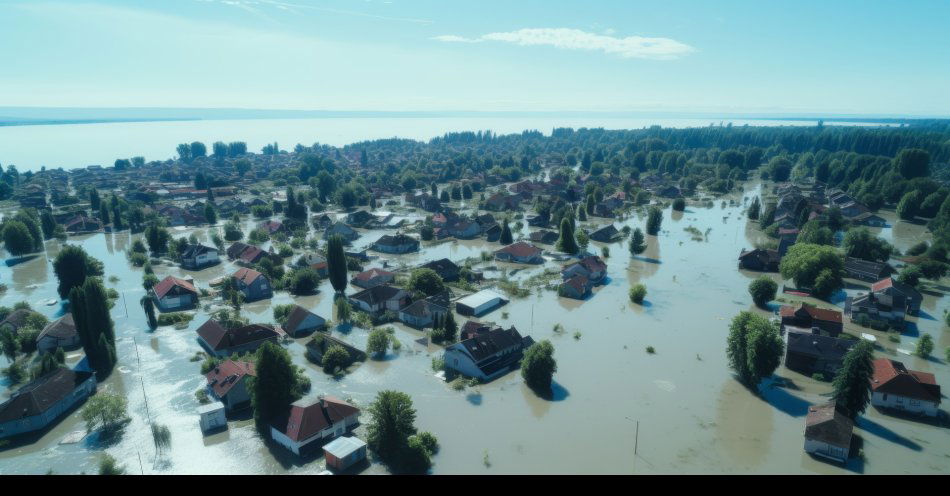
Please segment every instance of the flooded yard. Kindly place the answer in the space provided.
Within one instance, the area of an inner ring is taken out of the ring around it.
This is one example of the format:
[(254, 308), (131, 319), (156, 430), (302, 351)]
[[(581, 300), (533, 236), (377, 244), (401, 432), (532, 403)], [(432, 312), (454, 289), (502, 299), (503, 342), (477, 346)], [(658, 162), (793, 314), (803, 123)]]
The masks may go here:
[[(950, 428), (889, 416), (869, 407), (854, 431), (863, 441), (863, 459), (853, 457), (847, 468), (812, 459), (802, 448), (807, 405), (826, 401), (832, 386), (781, 367), (756, 396), (735, 380), (726, 363), (725, 342), (730, 320), (740, 311), (754, 309), (746, 286), (759, 274), (736, 269), (739, 250), (752, 247), (763, 234), (747, 224), (743, 209), (761, 186), (749, 182), (744, 193), (713, 200), (712, 207), (691, 202), (682, 214), (665, 208), (661, 234), (648, 238), (648, 250), (632, 259), (625, 241), (609, 244), (608, 282), (584, 302), (558, 297), (554, 290), (536, 290), (480, 318), (553, 343), (558, 366), (552, 400), (538, 398), (515, 371), (490, 383), (457, 391), (433, 375), (432, 358), (441, 356), (442, 347), (415, 343), (424, 333), (393, 323), (402, 348), (380, 361), (368, 361), (338, 380), (305, 359), (305, 337), (287, 345), (295, 363), (306, 368), (314, 394), (329, 394), (351, 400), (365, 410), (379, 390), (396, 389), (410, 394), (417, 410), (417, 427), (437, 435), (442, 450), (433, 458), (435, 474), (568, 473), (946, 473), (950, 460)], [(103, 442), (93, 434), (73, 444), (60, 444), (68, 434), (86, 429), (76, 410), (30, 444), (0, 451), (0, 474), (97, 473), (100, 452), (106, 450), (135, 474), (316, 474), (324, 469), (323, 459), (300, 461), (258, 439), (252, 420), (232, 420), (227, 431), (205, 437), (199, 430), (195, 392), (205, 384), (199, 362), (189, 361), (201, 348), (194, 333), (210, 313), (200, 307), (186, 329), (163, 327), (149, 333), (139, 300), (144, 294), (141, 269), (132, 267), (125, 254), (132, 241), (128, 232), (69, 238), (105, 264), (105, 284), (122, 294), (112, 309), (120, 364), (99, 390), (125, 394), (132, 420), (118, 440)], [(903, 362), (911, 369), (934, 373), (938, 383), (950, 388), (950, 367), (941, 357), (950, 340), (942, 319), (948, 300), (926, 292), (921, 315), (896, 345), (881, 333), (845, 324), (845, 332), (877, 334), (880, 354)], [(62, 315), (62, 306), (42, 303), (58, 297), (51, 261), (62, 245), (54, 239), (39, 257), (13, 267), (0, 266), (0, 281), (9, 286), (0, 303), (9, 307), (23, 300), (51, 318)], [(474, 240), (424, 244), (421, 253), (382, 256), (396, 266), (409, 266), (446, 257), (456, 261), (499, 248), (497, 244)], [(325, 280), (318, 295), (296, 298), (279, 291), (273, 299), (243, 305), (242, 312), (253, 322), (273, 322), (272, 305), (293, 301), (326, 318), (333, 317), (333, 290)], [(902, 250), (929, 237), (923, 226), (897, 222), (893, 212), (881, 212), (890, 224), (879, 233)], [(236, 269), (226, 262), (196, 273), (168, 265), (154, 266), (157, 277), (191, 275), (199, 287)], [(169, 426), (173, 444), (163, 457), (156, 458), (148, 420)], [(912, 350), (922, 332), (934, 336), (936, 358), (924, 359), (899, 353), (896, 348)], [(367, 330), (355, 328), (345, 333), (333, 328), (333, 335), (365, 349)], [(629, 303), (628, 289), (640, 282), (649, 290), (643, 306)], [(522, 280), (559, 265), (550, 260), (542, 266), (525, 267), (511, 278)], [(385, 232), (364, 231), (354, 247), (364, 248)], [(644, 227), (643, 215), (618, 221), (615, 226)], [(175, 237), (195, 232), (208, 243), (207, 228), (171, 232)], [(385, 467), (375, 462), (362, 473), (386, 473)], [(691, 226), (706, 234), (700, 242), (685, 230)], [(592, 218), (585, 226), (606, 226), (606, 219)], [(4, 382), (0, 401), (11, 393)], [(598, 252), (603, 244), (591, 242), (591, 251)], [(365, 425), (356, 432), (365, 439)]]

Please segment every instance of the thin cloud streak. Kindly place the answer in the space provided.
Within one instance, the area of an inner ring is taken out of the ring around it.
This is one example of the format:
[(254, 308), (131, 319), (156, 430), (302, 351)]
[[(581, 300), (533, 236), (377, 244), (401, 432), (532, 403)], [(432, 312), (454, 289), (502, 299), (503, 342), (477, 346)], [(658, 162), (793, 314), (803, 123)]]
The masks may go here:
[(479, 43), (491, 41), (515, 44), (521, 46), (550, 46), (561, 49), (576, 50), (599, 51), (624, 58), (638, 58), (664, 60), (679, 58), (695, 51), (693, 47), (681, 42), (668, 38), (654, 38), (637, 36), (619, 37), (590, 33), (576, 29), (564, 28), (525, 28), (514, 31), (489, 33), (475, 38), (468, 38), (456, 35), (444, 35), (433, 37), (433, 40), (450, 43)]

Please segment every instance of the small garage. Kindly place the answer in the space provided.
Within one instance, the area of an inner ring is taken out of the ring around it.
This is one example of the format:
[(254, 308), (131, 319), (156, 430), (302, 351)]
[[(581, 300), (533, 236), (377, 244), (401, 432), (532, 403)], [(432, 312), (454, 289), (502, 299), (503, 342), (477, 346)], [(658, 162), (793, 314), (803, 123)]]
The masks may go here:
[(456, 303), (456, 310), (460, 315), (471, 316), (481, 316), (509, 302), (498, 294), (490, 290), (483, 290), (459, 299)]

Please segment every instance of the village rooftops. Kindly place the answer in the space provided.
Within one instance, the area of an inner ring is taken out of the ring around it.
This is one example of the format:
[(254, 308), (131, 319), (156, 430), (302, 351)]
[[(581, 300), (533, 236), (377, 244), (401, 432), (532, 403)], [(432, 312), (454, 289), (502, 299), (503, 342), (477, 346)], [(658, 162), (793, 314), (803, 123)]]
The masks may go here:
[(874, 373), (871, 382), (871, 387), (874, 392), (887, 393), (936, 403), (940, 403), (941, 397), (940, 386), (936, 384), (935, 375), (928, 373), (910, 370), (905, 367), (903, 363), (885, 358), (874, 360)]
[(197, 295), (198, 293), (194, 286), (190, 282), (171, 276), (167, 276), (167, 277), (155, 285), (153, 288), (155, 295), (160, 299), (164, 297), (169, 291), (176, 287), (180, 288), (180, 289)]
[(234, 273), (232, 277), (246, 285), (250, 285), (258, 278), (262, 276), (262, 274), (254, 269), (246, 268), (241, 268)]
[(542, 253), (542, 249), (525, 242), (517, 242), (500, 249), (495, 252), (497, 254), (502, 253), (511, 255), (520, 258), (528, 258), (538, 256)]
[(209, 386), (213, 389), (216, 397), (221, 398), (225, 396), (231, 389), (236, 384), (245, 376), (256, 377), (255, 367), (253, 363), (240, 361), (225, 360), (205, 375)]
[(801, 316), (803, 312), (812, 318), (811, 319), (842, 324), (842, 313), (839, 311), (819, 308), (814, 306), (803, 304), (797, 307), (788, 305), (783, 305), (780, 309), (780, 316), (784, 318), (787, 317), (794, 317)]

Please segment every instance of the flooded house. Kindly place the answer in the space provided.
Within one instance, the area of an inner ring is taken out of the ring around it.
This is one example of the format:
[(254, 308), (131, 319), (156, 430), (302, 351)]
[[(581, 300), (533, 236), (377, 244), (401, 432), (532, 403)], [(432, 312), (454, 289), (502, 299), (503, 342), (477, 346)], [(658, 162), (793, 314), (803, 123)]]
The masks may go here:
[(243, 264), (250, 265), (257, 263), (266, 256), (272, 257), (275, 263), (283, 263), (283, 260), (276, 255), (268, 252), (256, 246), (238, 242), (229, 246), (226, 252), (229, 259)]
[(434, 261), (428, 262), (420, 266), (420, 268), (427, 268), (432, 270), (441, 277), (443, 281), (448, 282), (458, 281), (460, 276), (460, 267), (449, 259), (444, 258)]
[(576, 274), (565, 278), (558, 288), (558, 294), (561, 296), (581, 300), (585, 299), (590, 295), (593, 284), (585, 275)]
[(261, 324), (251, 324), (231, 329), (227, 329), (213, 319), (210, 319), (197, 329), (199, 343), (212, 355), (219, 358), (223, 358), (235, 354), (254, 351), (266, 342), (278, 342), (280, 335), (273, 327)]
[(589, 235), (589, 238), (594, 241), (605, 243), (609, 243), (617, 241), (622, 237), (622, 234), (611, 224), (595, 231)]
[(748, 251), (743, 250), (738, 257), (739, 263), (739, 268), (742, 269), (763, 272), (778, 272), (781, 258), (777, 250), (769, 250), (756, 248)]
[(584, 276), (593, 284), (601, 282), (606, 275), (607, 265), (599, 256), (587, 256), (576, 262), (564, 266), (561, 271), (562, 278), (566, 280), (578, 275)]
[(392, 254), (401, 254), (418, 251), (419, 249), (419, 241), (403, 233), (398, 233), (394, 235), (384, 235), (372, 245), (372, 249), (380, 252)]
[(38, 351), (43, 352), (52, 352), (59, 348), (66, 350), (78, 348), (81, 344), (73, 317), (72, 313), (68, 313), (45, 326), (36, 339), (36, 346)]
[(44, 429), (55, 422), (76, 405), (96, 392), (96, 380), (93, 372), (73, 370), (65, 367), (60, 367), (20, 387), (4, 402), (0, 405), (0, 439)]
[(99, 232), (103, 230), (103, 225), (100, 220), (82, 215), (73, 218), (64, 223), (64, 227), (65, 231), (70, 234), (79, 234)]
[(399, 320), (408, 325), (419, 329), (433, 325), (436, 318), (440, 318), (447, 314), (448, 308), (428, 298), (416, 301), (399, 310)]
[(485, 289), (459, 299), (456, 303), (456, 310), (459, 314), (469, 316), (481, 316), (507, 303), (507, 300), (493, 291)]
[(207, 382), (207, 390), (209, 397), (219, 401), (225, 406), (227, 411), (236, 411), (250, 406), (251, 399), (247, 384), (247, 377), (256, 377), (255, 366), (252, 362), (225, 360), (205, 375)]
[(391, 283), (395, 278), (395, 273), (376, 268), (373, 268), (356, 274), (350, 281), (353, 285), (366, 289), (385, 284)]
[(530, 336), (522, 337), (514, 326), (507, 329), (498, 327), (491, 329), (483, 327), (478, 329), (474, 336), (446, 347), (443, 358), (446, 367), (468, 377), (473, 377), (484, 381), (488, 381), (503, 375), (519, 365), (524, 350), (534, 342)]
[(886, 324), (898, 330), (903, 330), (905, 325), (905, 318), (910, 304), (906, 295), (892, 286), (880, 291), (872, 291), (868, 293), (860, 293), (856, 296), (847, 298), (845, 302), (845, 312), (853, 322), (869, 325), (874, 324), (879, 325)]
[(817, 328), (821, 331), (833, 337), (837, 337), (843, 331), (842, 312), (836, 310), (824, 309), (802, 303), (798, 306), (784, 305), (779, 309), (779, 313), (783, 327), (788, 326), (807, 329)]
[(410, 302), (410, 295), (407, 291), (390, 285), (375, 286), (352, 295), (348, 298), (351, 304), (361, 310), (374, 314), (380, 314), (387, 311), (397, 312)]
[(272, 439), (278, 444), (286, 448), (296, 455), (305, 456), (320, 448), (324, 441), (339, 437), (356, 427), (359, 422), (360, 409), (346, 402), (330, 396), (320, 398), (300, 400), (292, 404), (285, 413), (273, 422), (270, 430)]
[(868, 282), (878, 281), (887, 277), (895, 271), (888, 263), (871, 261), (850, 257), (846, 257), (844, 265), (844, 269), (847, 277)]
[(804, 449), (807, 453), (832, 460), (841, 463), (846, 463), (850, 455), (850, 448), (854, 423), (833, 401), (826, 404), (809, 406), (805, 421), (805, 438)]
[(873, 361), (874, 370), (871, 386), (872, 393), (871, 402), (875, 407), (934, 417), (938, 416), (941, 399), (941, 391), (933, 374), (906, 369), (903, 363), (885, 358), (880, 358)]
[(326, 240), (335, 235), (340, 236), (345, 244), (348, 244), (354, 241), (360, 237), (359, 232), (347, 225), (341, 222), (336, 222), (325, 229), (324, 234), (324, 239)]
[(348, 360), (344, 365), (347, 367), (356, 362), (362, 362), (366, 360), (367, 356), (365, 351), (359, 349), (342, 340), (336, 338), (328, 334), (319, 333), (314, 335), (306, 344), (306, 355), (309, 360), (317, 364), (322, 366), (324, 353), (331, 347), (337, 346), (344, 349), (348, 354)]
[(219, 263), (219, 257), (217, 248), (207, 246), (200, 244), (189, 244), (185, 250), (181, 257), (181, 263), (182, 267), (191, 270), (199, 270)]
[(248, 268), (240, 268), (232, 276), (238, 290), (244, 294), (246, 301), (250, 302), (265, 299), (270, 299), (273, 295), (273, 290), (268, 278), (256, 270)]
[(785, 338), (786, 342), (784, 363), (786, 367), (809, 376), (820, 372), (827, 377), (832, 377), (839, 370), (848, 351), (856, 344), (855, 340), (821, 335), (819, 328), (799, 328), (788, 326), (785, 329)]
[(351, 213), (346, 216), (346, 224), (352, 227), (365, 227), (369, 223), (375, 220), (375, 216), (371, 213), (365, 210), (358, 210)]
[(281, 328), (290, 336), (294, 338), (321, 330), (326, 329), (327, 325), (326, 319), (298, 305), (294, 305), (294, 307), (288, 315), (285, 322)]
[(518, 242), (509, 245), (494, 252), (495, 259), (501, 261), (513, 263), (532, 264), (543, 264), (544, 260), (541, 255), (543, 250), (535, 246), (525, 242)]
[(174, 312), (193, 308), (197, 305), (199, 293), (191, 282), (168, 275), (165, 279), (154, 285), (151, 292), (156, 304), (160, 311), (165, 312)]
[(559, 238), (559, 233), (553, 231), (547, 230), (542, 229), (542, 230), (531, 232), (529, 235), (529, 240), (533, 243), (537, 243), (550, 245), (554, 245)]
[(259, 226), (262, 229), (266, 231), (269, 235), (273, 235), (280, 232), (286, 232), (287, 230), (283, 223), (279, 221), (273, 220), (269, 220), (261, 223)]

